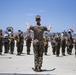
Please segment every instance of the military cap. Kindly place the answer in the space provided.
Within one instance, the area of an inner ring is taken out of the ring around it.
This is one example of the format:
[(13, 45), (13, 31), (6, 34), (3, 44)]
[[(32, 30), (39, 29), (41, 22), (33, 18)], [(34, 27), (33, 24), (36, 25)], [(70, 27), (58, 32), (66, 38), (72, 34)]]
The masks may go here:
[(18, 30), (18, 34), (21, 34), (21, 30)]
[(37, 22), (39, 19), (41, 22), (41, 18), (40, 15), (38, 15), (35, 17)]

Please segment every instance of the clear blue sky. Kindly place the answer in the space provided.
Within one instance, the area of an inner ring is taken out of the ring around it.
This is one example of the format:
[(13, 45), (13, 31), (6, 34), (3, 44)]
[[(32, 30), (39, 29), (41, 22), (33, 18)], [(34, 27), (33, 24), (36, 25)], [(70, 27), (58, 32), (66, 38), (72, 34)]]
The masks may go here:
[(61, 32), (70, 28), (72, 28), (76, 33), (76, 0), (0, 0), (0, 29), (6, 30), (5, 29), (7, 28), (5, 27), (11, 26), (13, 27), (15, 32), (17, 32), (19, 29), (23, 31), (26, 31), (26, 27), (25, 24), (27, 21), (30, 25), (34, 25), (36, 23), (35, 21), (35, 17), (36, 15), (40, 15), (41, 17), (41, 24), (48, 27), (48, 26), (52, 25), (52, 29), (51, 32)]

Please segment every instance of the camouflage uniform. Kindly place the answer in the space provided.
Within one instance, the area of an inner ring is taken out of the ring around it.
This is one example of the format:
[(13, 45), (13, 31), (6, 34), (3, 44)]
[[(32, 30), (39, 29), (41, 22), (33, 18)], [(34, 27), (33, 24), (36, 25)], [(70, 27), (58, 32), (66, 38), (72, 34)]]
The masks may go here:
[(14, 37), (12, 34), (9, 38), (10, 42), (10, 53), (13, 54), (14, 50), (14, 46), (15, 42)]
[(75, 53), (75, 58), (76, 56), (76, 38), (74, 38), (73, 43), (74, 41), (74, 45)]
[(44, 50), (46, 56), (47, 54), (48, 48), (48, 44), (49, 40), (48, 36), (45, 36), (44, 41)]
[(30, 50), (32, 38), (29, 36), (26, 37), (26, 42), (27, 50), (27, 54), (30, 54)]
[(17, 55), (21, 55), (21, 51), (22, 39), (21, 34), (18, 34), (17, 39)]
[(57, 54), (56, 53), (56, 42), (54, 36), (51, 41), (52, 49), (53, 55)]
[(67, 39), (67, 52), (70, 56), (71, 55), (73, 46), (73, 39), (69, 37)]
[(61, 41), (62, 45), (61, 43), (62, 47), (62, 55), (65, 56), (65, 53), (66, 41), (65, 35), (64, 34)]
[(23, 49), (24, 41), (23, 33), (22, 31), (21, 38), (21, 55), (23, 53)]
[(0, 36), (0, 56), (2, 53), (2, 48), (3, 42), (2, 41), (3, 39), (1, 34)]
[(2, 30), (0, 28), (0, 56), (2, 53), (2, 49), (3, 41)]
[(9, 51), (9, 37), (6, 33), (6, 37), (4, 34), (4, 46), (5, 52), (3, 53), (8, 53)]
[(23, 50), (22, 51), (23, 47), (23, 42), (24, 38), (22, 34), (21, 30), (18, 30), (18, 34), (15, 36), (17, 49), (17, 55), (21, 55)]
[(60, 51), (61, 39), (58, 35), (55, 39), (56, 43), (56, 56), (59, 56), (60, 52)]
[(43, 39), (43, 35), (44, 31), (47, 31), (47, 28), (45, 26), (41, 26), (35, 25), (36, 26), (31, 26), (29, 29), (34, 31), (34, 38), (33, 45), (34, 55), (34, 59), (35, 63), (34, 61), (35, 65), (35, 68), (40, 67), (41, 68), (42, 67), (43, 55), (43, 46), (44, 44)]

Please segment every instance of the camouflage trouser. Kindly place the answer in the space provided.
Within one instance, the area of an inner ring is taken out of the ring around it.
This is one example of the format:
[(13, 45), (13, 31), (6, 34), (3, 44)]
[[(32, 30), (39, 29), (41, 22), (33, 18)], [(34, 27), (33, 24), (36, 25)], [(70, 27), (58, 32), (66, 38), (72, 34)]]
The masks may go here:
[(9, 50), (9, 42), (4, 42), (4, 46), (6, 54)]
[(56, 46), (56, 55), (59, 56), (60, 52), (60, 46)]
[(0, 43), (0, 53), (2, 53), (2, 43)]
[(76, 54), (76, 47), (75, 49), (75, 56)]
[(44, 49), (45, 53), (47, 53), (48, 49), (48, 45), (44, 46), (45, 51)]
[(33, 43), (34, 55), (34, 59), (35, 67), (42, 67), (43, 57), (43, 41), (35, 41), (35, 39)]
[(29, 43), (27, 46), (27, 53), (31, 52), (30, 51), (30, 49), (31, 45)]
[(14, 43), (10, 43), (10, 51), (13, 52), (14, 52)]

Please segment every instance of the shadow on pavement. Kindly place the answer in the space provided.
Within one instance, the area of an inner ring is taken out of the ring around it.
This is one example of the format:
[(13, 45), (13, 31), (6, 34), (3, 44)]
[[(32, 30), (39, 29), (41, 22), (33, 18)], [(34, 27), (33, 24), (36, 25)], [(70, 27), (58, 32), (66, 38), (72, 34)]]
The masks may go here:
[(12, 59), (12, 57), (0, 57), (0, 59)]
[(40, 72), (44, 72), (45, 70), (45, 72), (49, 71), (53, 71), (57, 68), (52, 68), (54, 69), (47, 70), (45, 69)]

